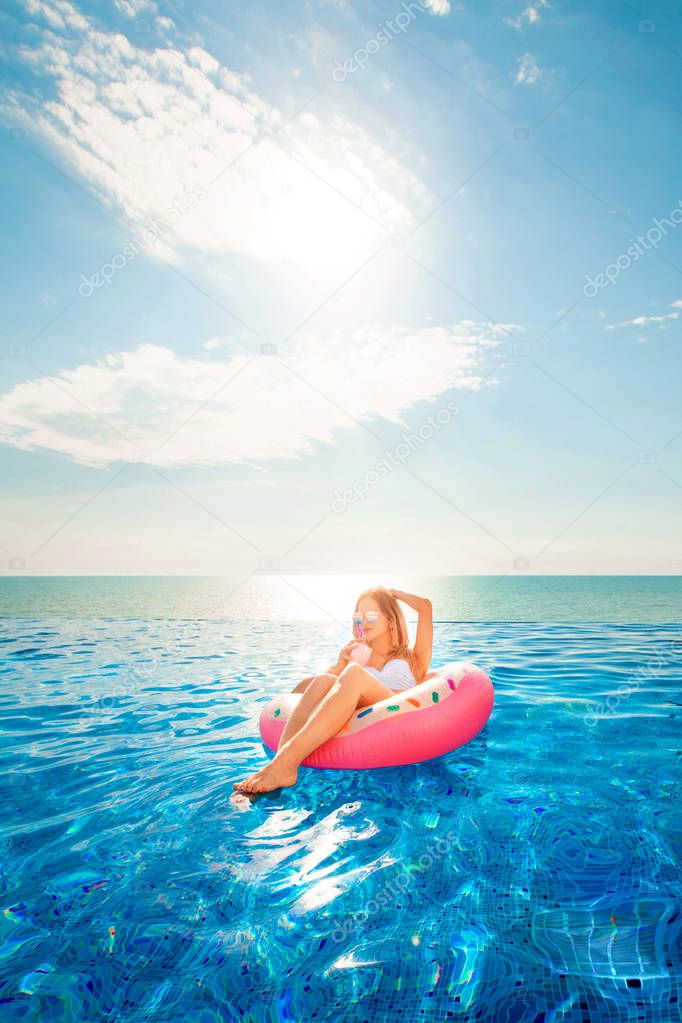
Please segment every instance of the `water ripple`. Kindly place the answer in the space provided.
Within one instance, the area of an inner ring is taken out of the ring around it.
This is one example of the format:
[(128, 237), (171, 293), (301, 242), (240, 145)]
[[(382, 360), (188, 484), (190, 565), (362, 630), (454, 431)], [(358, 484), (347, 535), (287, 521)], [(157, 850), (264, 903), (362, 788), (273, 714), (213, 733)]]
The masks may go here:
[(496, 689), (495, 711), (484, 731), (468, 746), (428, 763), (373, 772), (301, 771), (299, 784), (239, 809), (231, 799), (231, 783), (266, 761), (256, 722), (263, 703), (325, 662), (343, 639), (335, 628), (258, 623), (0, 619), (0, 826), (2, 830), (0, 942), (3, 1018), (142, 1020), (364, 1020), (652, 1020), (679, 1019), (682, 911), (680, 893), (682, 762), (679, 739), (682, 671), (681, 630), (674, 626), (491, 624), (437, 624), (434, 660), (473, 659), (490, 672)]

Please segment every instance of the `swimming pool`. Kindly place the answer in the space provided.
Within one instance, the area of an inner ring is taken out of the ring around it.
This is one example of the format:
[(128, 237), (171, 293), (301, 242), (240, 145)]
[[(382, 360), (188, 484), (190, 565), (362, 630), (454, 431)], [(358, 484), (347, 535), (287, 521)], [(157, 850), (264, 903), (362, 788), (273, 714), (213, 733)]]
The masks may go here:
[(265, 762), (256, 722), (262, 703), (327, 661), (344, 639), (335, 625), (255, 622), (52, 619), (0, 620), (1, 823), (0, 1010), (3, 1020), (344, 1020), (679, 1021), (682, 932), (680, 862), (682, 627), (649, 625), (437, 623), (434, 664), (468, 658), (490, 672), (497, 692), (492, 719), (473, 743), (437, 760), (415, 766), (360, 773), (300, 769), (298, 785), (237, 808), (231, 784)]

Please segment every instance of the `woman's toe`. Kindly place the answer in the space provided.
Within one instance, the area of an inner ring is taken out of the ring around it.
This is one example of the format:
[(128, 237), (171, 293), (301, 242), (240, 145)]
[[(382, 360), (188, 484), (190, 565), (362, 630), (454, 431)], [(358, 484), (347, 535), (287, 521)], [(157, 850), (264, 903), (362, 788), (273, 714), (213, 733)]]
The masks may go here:
[(233, 787), (239, 792), (247, 794), (265, 791), (268, 787), (268, 776), (259, 771), (240, 782), (234, 783)]

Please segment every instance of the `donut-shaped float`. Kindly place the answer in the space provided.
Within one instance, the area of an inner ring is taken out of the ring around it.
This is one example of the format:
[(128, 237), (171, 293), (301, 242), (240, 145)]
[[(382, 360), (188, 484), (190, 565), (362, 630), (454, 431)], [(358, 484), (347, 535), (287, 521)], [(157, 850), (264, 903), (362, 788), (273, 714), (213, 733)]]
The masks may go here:
[[(362, 769), (397, 766), (416, 763), (443, 755), (471, 741), (485, 725), (491, 715), (494, 699), (493, 687), (489, 677), (482, 669), (468, 662), (454, 662), (438, 668), (434, 676), (412, 688), (394, 693), (391, 697), (355, 712), (339, 732), (316, 749), (301, 763), (305, 766), (334, 769)], [(260, 733), (265, 746), (275, 753), (285, 724), (303, 694), (287, 693), (268, 702), (261, 712), (259, 722)]]

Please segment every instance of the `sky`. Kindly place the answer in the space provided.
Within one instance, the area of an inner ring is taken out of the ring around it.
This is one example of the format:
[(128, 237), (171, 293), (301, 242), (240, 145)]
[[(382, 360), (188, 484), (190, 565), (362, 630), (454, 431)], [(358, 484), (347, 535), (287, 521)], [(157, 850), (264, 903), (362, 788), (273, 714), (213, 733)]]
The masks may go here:
[(325, 0), (295, 4), (238, 2), (7, 0), (1, 11), (0, 182), (4, 267), (0, 282), (0, 570), (4, 575), (305, 573), (496, 574), (679, 574), (682, 479), (681, 327), (682, 314), (682, 189), (679, 178), (682, 57), (682, 13), (676, 3), (480, 3)]

